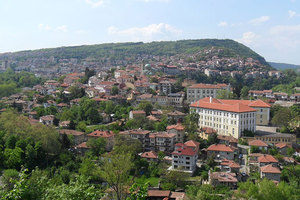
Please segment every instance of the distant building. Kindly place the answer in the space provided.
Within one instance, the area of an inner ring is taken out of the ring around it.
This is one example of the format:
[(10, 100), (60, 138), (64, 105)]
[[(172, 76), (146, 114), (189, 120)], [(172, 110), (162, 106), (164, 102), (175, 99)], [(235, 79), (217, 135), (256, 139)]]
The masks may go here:
[(211, 97), (216, 98), (217, 96), (217, 92), (220, 90), (225, 90), (230, 91), (231, 88), (230, 85), (224, 84), (215, 84), (217, 85), (209, 84), (204, 84), (200, 83), (202, 84), (194, 84), (191, 86), (187, 88), (187, 102), (189, 103), (194, 102), (206, 97)]
[(209, 183), (213, 186), (215, 187), (219, 185), (223, 185), (228, 187), (232, 189), (236, 189), (237, 187), (238, 179), (237, 181), (236, 175), (235, 173), (223, 172), (213, 172), (209, 171)]
[(214, 144), (210, 146), (206, 149), (207, 151), (207, 156), (215, 158), (219, 160), (225, 159), (230, 160), (234, 160), (235, 156), (237, 153), (237, 148), (230, 146), (229, 146), (222, 144)]
[(93, 132), (87, 135), (87, 136), (89, 140), (91, 139), (104, 138), (106, 142), (106, 151), (111, 151), (113, 149), (114, 143), (114, 133), (111, 131), (103, 131), (97, 130)]
[(175, 149), (173, 153), (172, 154), (172, 169), (181, 170), (186, 171), (184, 172), (192, 173), (194, 172), (196, 168), (196, 164), (198, 157), (198, 155), (199, 143), (191, 140), (187, 142), (183, 144), (184, 143), (178, 143), (175, 145)]
[(280, 178), (281, 172), (279, 168), (272, 166), (272, 164), (268, 164), (270, 165), (267, 165), (260, 167), (260, 177), (262, 178), (266, 178), (270, 180), (277, 181), (275, 182), (280, 182)]

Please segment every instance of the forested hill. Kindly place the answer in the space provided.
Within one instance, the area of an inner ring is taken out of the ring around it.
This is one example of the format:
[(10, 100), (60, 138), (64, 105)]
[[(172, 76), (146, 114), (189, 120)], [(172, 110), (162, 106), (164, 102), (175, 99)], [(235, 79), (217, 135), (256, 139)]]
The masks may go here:
[(165, 41), (146, 43), (141, 42), (133, 43), (109, 43), (93, 45), (89, 45), (66, 47), (52, 48), (46, 49), (22, 51), (13, 53), (6, 53), (0, 54), (0, 60), (10, 59), (19, 60), (34, 58), (39, 58), (43, 57), (48, 58), (51, 56), (58, 58), (62, 58), (66, 59), (73, 58), (83, 59), (88, 58), (124, 58), (128, 56), (150, 55), (157, 56), (170, 56), (178, 54), (193, 54), (205, 48), (215, 47), (224, 49), (223, 57), (243, 57), (247, 58), (250, 57), (259, 60), (262, 65), (269, 65), (264, 58), (244, 45), (232, 40), (226, 39), (227, 40), (207, 39), (200, 39), (198, 40)]
[(292, 69), (300, 69), (300, 65), (289, 64), (283, 63), (268, 62), (271, 66), (279, 70)]

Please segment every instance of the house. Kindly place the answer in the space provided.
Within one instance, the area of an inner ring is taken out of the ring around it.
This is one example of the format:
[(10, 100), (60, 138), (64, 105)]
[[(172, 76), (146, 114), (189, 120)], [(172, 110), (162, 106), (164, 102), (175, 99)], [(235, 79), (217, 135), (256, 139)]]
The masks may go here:
[(207, 150), (207, 155), (208, 157), (212, 157), (219, 160), (226, 159), (230, 160), (234, 160), (234, 158), (237, 152), (237, 148), (230, 146), (229, 146), (222, 144), (212, 144), (214, 145), (210, 145), (206, 150)]
[(54, 115), (48, 115), (44, 116), (40, 117), (40, 118), (39, 122), (44, 124), (45, 125), (53, 125), (53, 124), (55, 117)]
[(267, 165), (260, 167), (260, 177), (262, 178), (266, 178), (270, 180), (272, 180), (276, 182), (280, 182), (280, 178), (281, 172), (279, 168), (275, 167), (271, 164), (270, 164), (268, 165)]
[(173, 153), (172, 154), (172, 165), (171, 169), (182, 170), (185, 172), (191, 173), (191, 174), (195, 171), (196, 167), (196, 163), (198, 158), (198, 155), (199, 143), (191, 140), (187, 142), (183, 144), (184, 143), (178, 143), (175, 145), (175, 149)]
[(236, 189), (237, 187), (238, 179), (237, 181), (236, 175), (235, 173), (225, 172), (213, 172), (209, 171), (209, 184), (210, 184), (215, 187), (219, 185), (223, 185), (228, 187), (232, 189)]
[(133, 130), (123, 131), (119, 133), (121, 135), (130, 137), (132, 139), (138, 139), (141, 143), (143, 147), (143, 150), (150, 150), (149, 143), (150, 142), (149, 137), (150, 131), (141, 129), (135, 129), (137, 130)]
[(237, 163), (231, 160), (223, 159), (220, 165), (221, 165), (221, 171), (225, 172), (238, 173), (239, 173), (240, 167), (241, 166)]
[(149, 134), (150, 144), (149, 142), (149, 147), (151, 150), (156, 152), (161, 151), (167, 154), (171, 154), (172, 151), (173, 153), (176, 136), (176, 134), (164, 132), (159, 132), (155, 133)]
[(97, 130), (87, 135), (88, 139), (95, 139), (100, 138), (100, 137), (105, 139), (106, 143), (106, 151), (111, 151), (113, 149), (114, 143), (114, 133), (111, 131), (103, 131)]
[(91, 148), (87, 146), (86, 142), (83, 142), (75, 146), (74, 147), (75, 151), (80, 154), (84, 154)]
[(261, 140), (253, 140), (249, 142), (248, 143), (250, 147), (254, 146), (259, 148), (259, 150), (263, 150), (267, 151), (268, 147), (268, 144)]
[(74, 141), (74, 144), (77, 145), (81, 144), (82, 143), (86, 140), (84, 132), (73, 130), (65, 129), (61, 129), (60, 131), (59, 129), (59, 134), (61, 135), (65, 134), (69, 136), (69, 135), (73, 137)]
[(168, 113), (167, 116), (169, 121), (182, 122), (183, 122), (184, 118), (186, 115), (186, 114), (176, 110), (175, 111)]
[(153, 110), (152, 112), (151, 110), (151, 115), (152, 115), (157, 118), (160, 119), (161, 119), (163, 114), (161, 110)]
[(275, 144), (275, 146), (281, 155), (287, 155), (287, 149), (291, 146), (286, 143), (282, 142), (283, 143), (279, 143)]
[(199, 137), (205, 140), (209, 140), (208, 139), (209, 136), (217, 133), (218, 132), (214, 129), (209, 127), (203, 127), (198, 130), (199, 134)]
[(219, 140), (219, 144), (223, 144), (231, 146), (237, 147), (238, 141), (239, 140), (231, 136), (218, 135), (217, 138)]
[(70, 126), (70, 121), (62, 121), (60, 122), (59, 123), (59, 127), (64, 129), (68, 129)]
[(172, 86), (175, 84), (176, 80), (171, 80), (172, 79), (168, 80), (163, 80), (159, 82), (159, 88), (160, 92), (166, 95), (169, 95), (167, 94), (171, 93), (172, 89)]
[(300, 93), (294, 93), (296, 94), (292, 94), (290, 97), (290, 100), (297, 102), (300, 102)]
[(264, 142), (269, 143), (274, 145), (278, 143), (282, 143), (282, 142), (286, 143), (291, 146), (292, 146), (292, 144), (296, 143), (296, 136), (297, 135), (293, 134), (275, 133), (277, 134), (270, 133), (272, 134), (256, 135), (254, 137), (255, 140), (260, 140)]
[(149, 162), (154, 162), (158, 161), (158, 157), (157, 153), (153, 151), (148, 151), (150, 152), (145, 152), (141, 154), (141, 158), (143, 158), (147, 160)]
[(276, 92), (272, 93), (274, 94), (276, 100), (278, 100), (287, 101), (288, 99), (288, 94), (283, 92)]
[(177, 125), (170, 125), (166, 127), (168, 128), (166, 128), (168, 133), (172, 133), (176, 134), (176, 142), (180, 142), (183, 143), (185, 134), (184, 126), (180, 123), (175, 124)]
[(258, 159), (258, 163), (260, 167), (271, 164), (273, 165), (277, 165), (278, 163), (277, 159), (276, 159), (271, 155), (266, 154), (264, 155), (263, 155), (259, 157), (258, 157), (257, 161)]
[(172, 192), (168, 190), (148, 190), (148, 191), (147, 195), (146, 200), (187, 200), (186, 194), (183, 192)]
[(133, 110), (129, 112), (129, 119), (135, 119), (142, 118), (146, 117), (146, 115), (145, 111), (141, 110)]

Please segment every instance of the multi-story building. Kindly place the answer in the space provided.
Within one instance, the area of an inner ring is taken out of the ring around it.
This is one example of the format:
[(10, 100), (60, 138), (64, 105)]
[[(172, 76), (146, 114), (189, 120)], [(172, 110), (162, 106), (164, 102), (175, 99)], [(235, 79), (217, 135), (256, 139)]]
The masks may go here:
[(159, 88), (160, 92), (161, 92), (166, 95), (170, 94), (172, 91), (172, 87), (175, 83), (177, 81), (169, 80), (163, 80), (159, 82)]
[(175, 125), (171, 125), (167, 126), (167, 132), (170, 133), (176, 134), (176, 142), (180, 142), (183, 143), (185, 134), (184, 126), (180, 123), (179, 123)]
[(221, 135), (225, 135), (232, 136), (235, 138), (240, 138), (244, 130), (255, 131), (256, 129), (256, 110), (237, 101), (236, 104), (223, 103), (222, 101), (211, 97), (207, 97), (191, 104), (190, 109), (191, 112), (195, 112), (199, 114), (199, 128), (205, 127), (209, 127), (214, 129)]
[(173, 153), (172, 154), (172, 169), (182, 170), (186, 172), (192, 173), (194, 172), (196, 168), (196, 164), (198, 157), (198, 155), (199, 143), (191, 140), (183, 144), (182, 143), (178, 143), (175, 145), (175, 149)]
[(218, 160), (226, 159), (228, 160), (232, 160), (234, 159), (236, 154), (237, 154), (237, 148), (230, 146), (229, 146), (222, 144), (213, 144), (207, 148), (207, 155), (208, 157), (212, 157)]
[(150, 150), (157, 152), (161, 151), (167, 153), (165, 154), (169, 154), (174, 150), (174, 146), (176, 138), (176, 134), (164, 132), (160, 132), (156, 133), (153, 133), (149, 135), (150, 141), (149, 146)]
[(200, 83), (202, 84), (195, 84), (187, 88), (187, 102), (189, 103), (194, 102), (206, 97), (211, 97), (216, 98), (217, 96), (217, 92), (220, 90), (225, 90), (230, 91), (230, 85), (224, 84), (215, 84), (217, 85), (209, 84), (204, 84)]
[(143, 147), (144, 152), (145, 151), (149, 150), (149, 135), (150, 131), (145, 130), (141, 129), (137, 129), (135, 130), (131, 130), (125, 131), (118, 133), (121, 135), (126, 135), (130, 137), (132, 139), (138, 139), (141, 143)]

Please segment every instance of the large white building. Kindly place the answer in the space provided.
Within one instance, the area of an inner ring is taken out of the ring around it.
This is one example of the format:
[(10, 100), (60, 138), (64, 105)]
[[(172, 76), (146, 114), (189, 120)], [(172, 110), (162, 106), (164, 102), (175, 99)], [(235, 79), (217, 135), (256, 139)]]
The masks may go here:
[(211, 97), (207, 97), (191, 104), (190, 107), (190, 112), (195, 112), (199, 114), (199, 128), (205, 127), (209, 127), (215, 129), (219, 135), (233, 136), (235, 138), (240, 138), (244, 130), (249, 130), (255, 132), (256, 130), (256, 109), (248, 106), (238, 101), (237, 102), (225, 103), (220, 100)]
[(187, 102), (189, 103), (194, 102), (206, 97), (211, 97), (216, 98), (217, 96), (217, 92), (220, 90), (225, 90), (230, 91), (230, 85), (224, 84), (215, 84), (217, 85), (209, 84), (205, 84), (199, 83), (201, 84), (195, 84), (187, 88)]
[(190, 173), (192, 173), (194, 172), (196, 168), (196, 164), (198, 157), (198, 155), (199, 143), (192, 140), (190, 140), (183, 144), (184, 143), (178, 143), (175, 145), (175, 149), (173, 153), (172, 154), (172, 165), (171, 169), (180, 170)]

